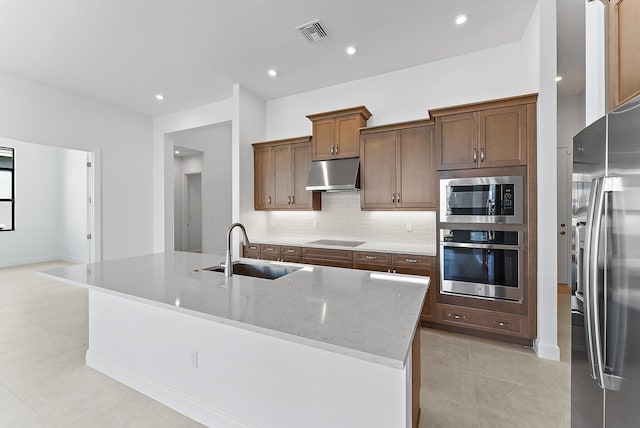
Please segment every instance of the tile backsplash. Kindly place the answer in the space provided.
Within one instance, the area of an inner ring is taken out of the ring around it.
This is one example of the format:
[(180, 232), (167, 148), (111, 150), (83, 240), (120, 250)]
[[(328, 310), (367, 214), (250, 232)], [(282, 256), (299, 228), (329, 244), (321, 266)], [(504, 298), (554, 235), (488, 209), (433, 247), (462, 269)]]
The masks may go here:
[[(282, 238), (336, 239), (359, 240), (370, 242), (414, 244), (425, 244), (435, 247), (436, 237), (436, 213), (432, 211), (360, 211), (360, 194), (356, 192), (322, 193), (322, 211), (273, 211), (246, 213), (243, 219), (249, 233), (263, 240)], [(412, 231), (406, 231), (409, 227)]]

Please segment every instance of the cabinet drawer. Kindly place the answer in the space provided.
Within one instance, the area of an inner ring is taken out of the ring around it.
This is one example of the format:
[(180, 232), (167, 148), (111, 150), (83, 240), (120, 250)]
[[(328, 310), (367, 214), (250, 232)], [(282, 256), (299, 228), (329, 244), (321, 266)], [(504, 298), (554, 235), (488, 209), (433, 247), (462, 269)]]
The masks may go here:
[(281, 249), (281, 255), (285, 257), (289, 257), (293, 256), (298, 257), (302, 257), (303, 253), (302, 252), (302, 248), (300, 247), (286, 246), (282, 246)]
[(339, 261), (352, 262), (352, 251), (346, 250), (338, 250), (304, 247), (303, 252), (305, 263), (307, 258), (312, 259), (334, 260)]
[(386, 265), (391, 265), (391, 255), (387, 253), (369, 252), (360, 252), (358, 251), (353, 253), (353, 259), (354, 263), (363, 264)]
[(383, 264), (371, 264), (354, 262), (353, 265), (353, 269), (362, 270), (376, 271), (381, 272), (391, 272), (391, 265)]
[(271, 255), (278, 255), (278, 257), (281, 253), (281, 248), (279, 245), (275, 245), (261, 244), (260, 247), (260, 251), (262, 258), (267, 258), (264, 256)]
[(406, 254), (393, 254), (393, 264), (394, 268), (402, 267), (430, 269), (435, 267), (436, 264), (435, 257), (431, 256), (422, 256)]
[(281, 261), (291, 263), (297, 263), (302, 264), (303, 262), (303, 258), (300, 256), (290, 256), (285, 255), (281, 256)]
[(243, 257), (248, 258), (252, 258), (256, 259), (260, 257), (260, 245), (258, 244), (250, 244), (246, 246), (243, 246)]
[(509, 335), (514, 336), (526, 336), (526, 317), (513, 314), (509, 314), (485, 310), (444, 304), (437, 304), (437, 322), (445, 324), (476, 329), (489, 332)]

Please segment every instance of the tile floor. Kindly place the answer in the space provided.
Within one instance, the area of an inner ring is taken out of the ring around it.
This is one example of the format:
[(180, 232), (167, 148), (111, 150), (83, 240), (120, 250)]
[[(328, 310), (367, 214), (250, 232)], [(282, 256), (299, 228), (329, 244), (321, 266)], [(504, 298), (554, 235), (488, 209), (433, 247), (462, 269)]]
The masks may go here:
[[(187, 428), (203, 426), (88, 367), (83, 363), (87, 345), (87, 295), (85, 290), (35, 276), (35, 271), (63, 265), (59, 263), (40, 264), (0, 269), (0, 427), (22, 428), (153, 427)], [(422, 329), (422, 415), (421, 428), (508, 427), (569, 427), (570, 382), (569, 343), (570, 332), (568, 295), (559, 295), (559, 336), (562, 362), (538, 360), (530, 349), (426, 329)]]

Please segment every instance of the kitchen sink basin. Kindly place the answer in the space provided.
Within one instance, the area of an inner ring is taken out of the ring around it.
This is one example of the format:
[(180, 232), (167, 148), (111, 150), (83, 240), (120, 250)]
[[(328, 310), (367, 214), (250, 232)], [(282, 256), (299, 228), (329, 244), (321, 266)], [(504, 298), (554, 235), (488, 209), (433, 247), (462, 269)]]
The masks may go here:
[[(232, 263), (232, 274), (235, 275), (247, 276), (264, 279), (268, 279), (272, 280), (292, 273), (300, 269), (291, 267), (277, 266), (262, 264), (251, 264), (238, 262)], [(201, 269), (205, 271), (220, 272), (224, 273), (224, 266), (220, 265)]]

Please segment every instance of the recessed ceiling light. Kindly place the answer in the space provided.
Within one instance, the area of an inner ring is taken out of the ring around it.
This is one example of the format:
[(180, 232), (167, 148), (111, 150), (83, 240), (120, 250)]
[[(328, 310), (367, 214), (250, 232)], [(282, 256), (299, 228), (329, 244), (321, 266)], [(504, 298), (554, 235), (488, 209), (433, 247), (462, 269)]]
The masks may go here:
[(156, 99), (161, 101), (164, 100), (165, 96), (164, 98), (164, 95), (160, 94), (156, 94), (155, 97)]
[(459, 15), (455, 18), (455, 23), (459, 25), (460, 25), (464, 24), (467, 20), (467, 16), (463, 14)]
[(175, 150), (174, 153), (176, 154), (180, 154), (180, 151), (179, 150)]
[(278, 73), (277, 72), (275, 69), (269, 69), (268, 71), (268, 75), (271, 77), (276, 77)]
[(349, 55), (354, 55), (356, 52), (356, 48), (353, 46), (348, 46), (346, 49), (346, 53)]
[(556, 82), (558, 82), (562, 80), (562, 76), (557, 76), (555, 79)]

